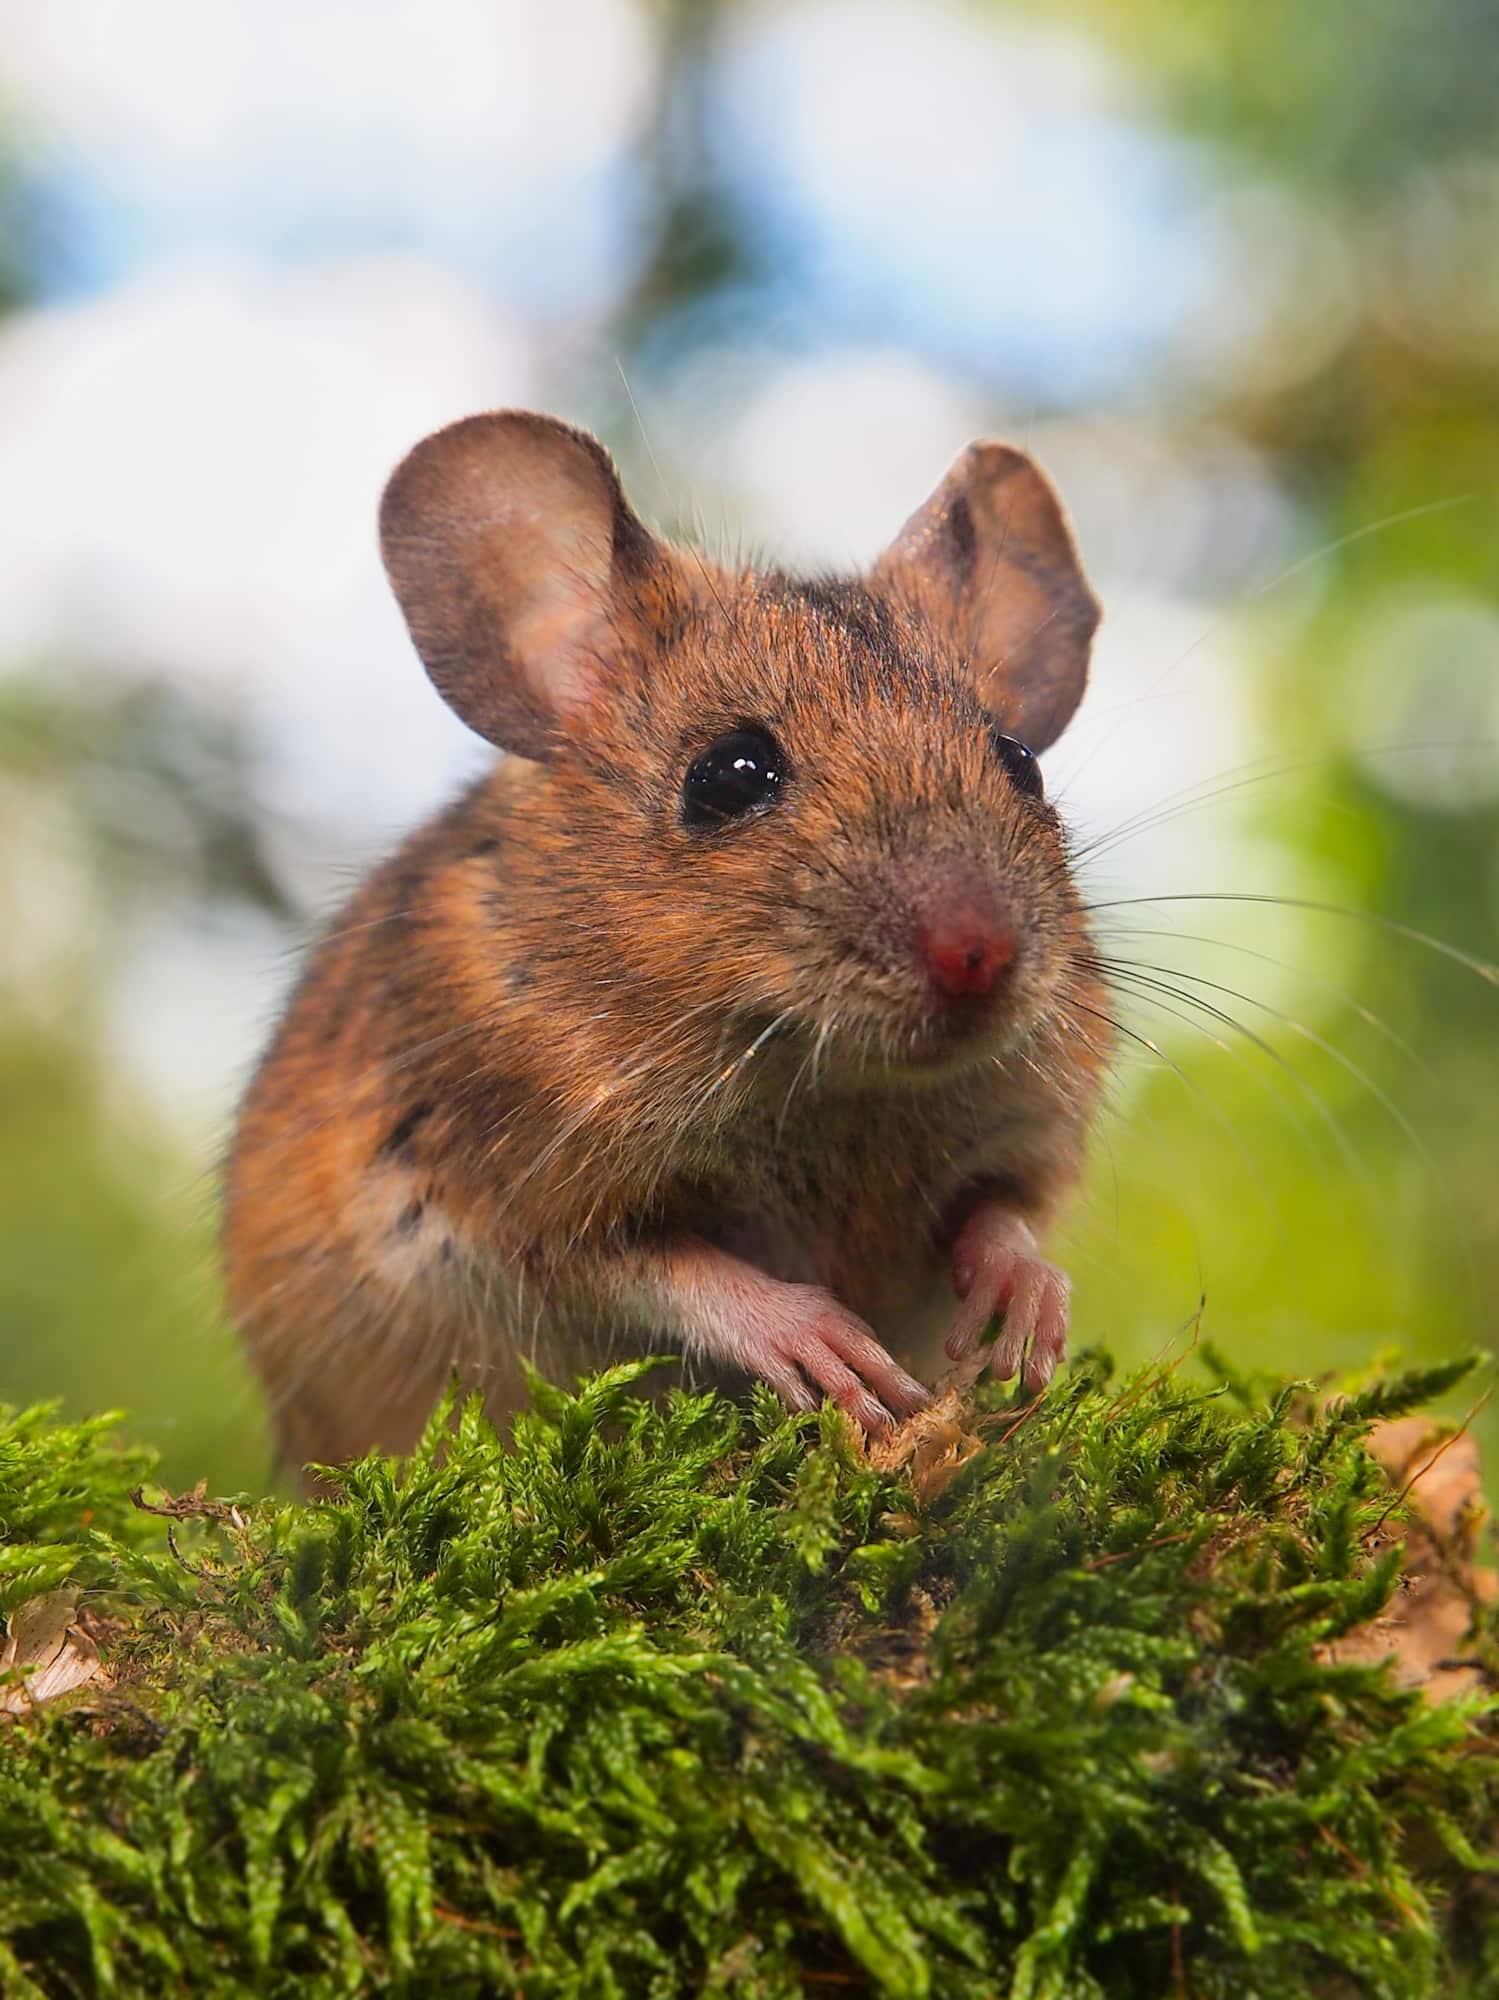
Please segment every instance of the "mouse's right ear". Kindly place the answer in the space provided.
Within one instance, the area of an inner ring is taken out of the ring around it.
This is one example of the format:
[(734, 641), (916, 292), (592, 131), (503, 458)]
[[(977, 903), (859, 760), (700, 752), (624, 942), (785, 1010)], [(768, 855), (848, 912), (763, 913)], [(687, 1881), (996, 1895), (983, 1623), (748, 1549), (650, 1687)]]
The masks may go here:
[(496, 745), (535, 759), (552, 754), (563, 713), (587, 704), (613, 674), (633, 596), (661, 557), (658, 545), (628, 506), (611, 460), (595, 438), (551, 418), (522, 412), (497, 412), (461, 420), (417, 444), (387, 483), (380, 509), (380, 540), (385, 566), (418, 652), (440, 694), (467, 724)]
[(974, 676), (980, 697), (1003, 729), (1039, 752), (1059, 736), (1083, 695), (1099, 608), (1084, 575), (1071, 530), (1050, 481), (1026, 454), (1001, 442), (977, 441), (960, 456), (940, 486), (910, 519), (872, 572), (874, 582), (902, 596), (956, 641)]

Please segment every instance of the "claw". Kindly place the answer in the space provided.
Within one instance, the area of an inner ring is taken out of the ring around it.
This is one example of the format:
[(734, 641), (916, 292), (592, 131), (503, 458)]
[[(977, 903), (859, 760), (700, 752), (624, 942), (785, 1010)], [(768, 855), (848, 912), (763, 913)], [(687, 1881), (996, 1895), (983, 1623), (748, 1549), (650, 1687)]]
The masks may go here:
[(998, 1317), (1002, 1323), (986, 1362), (989, 1372), (1002, 1381), (1020, 1374), (1027, 1392), (1036, 1393), (1050, 1381), (1059, 1362), (1065, 1357), (1070, 1289), (1066, 1275), (1041, 1258), (1030, 1227), (1011, 1211), (994, 1203), (976, 1208), (957, 1237), (952, 1252), (953, 1284), (961, 1302), (945, 1343), (948, 1356), (958, 1363), (971, 1354), (989, 1325)]
[(827, 1295), (809, 1287), (788, 1287), (777, 1322), (754, 1329), (745, 1362), (779, 1388), (788, 1363), (799, 1373), (796, 1407), (808, 1407), (804, 1383), (810, 1382), (871, 1435), (893, 1430), (897, 1420), (926, 1405), (929, 1393), (900, 1367), (863, 1324)]
[(791, 1409), (812, 1410), (827, 1397), (868, 1434), (883, 1434), (930, 1401), (929, 1392), (893, 1359), (867, 1325), (824, 1288), (773, 1280), (748, 1265), (705, 1247), (692, 1251), (686, 1293), (693, 1307), (688, 1325), (693, 1344), (729, 1366), (767, 1381)]

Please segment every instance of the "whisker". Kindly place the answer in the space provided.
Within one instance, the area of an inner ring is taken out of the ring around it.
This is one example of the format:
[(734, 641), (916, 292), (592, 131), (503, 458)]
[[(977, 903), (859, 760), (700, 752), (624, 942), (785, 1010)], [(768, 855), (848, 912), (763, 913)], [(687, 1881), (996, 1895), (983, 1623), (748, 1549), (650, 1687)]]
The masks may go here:
[[(1223, 803), (1238, 794), (1304, 769), (1315, 768), (1322, 758), (1279, 759), (1270, 767), (1245, 776), (1229, 777), (1223, 783), (1212, 782), (1210, 790), (1205, 788), (1209, 781), (1179, 790), (1154, 806), (1135, 813), (1112, 829), (1107, 829), (1072, 850), (1074, 867), (1096, 861), (1148, 832)], [(1332, 801), (1338, 811), (1353, 817), (1353, 807)]]
[(789, 1007), (774, 1018), (748, 1045), (740, 1054), (715, 1077), (707, 1089), (694, 1103), (689, 1116), (696, 1116), (717, 1093), (744, 1070), (792, 1016), (795, 1010)]
[(1152, 907), (1172, 903), (1222, 902), (1289, 908), (1362, 922), (1422, 946), (1475, 974), (1487, 983), (1499, 987), (1499, 967), (1443, 940), (1377, 912), (1364, 911), (1311, 899), (1262, 893), (1221, 891), (1217, 892), (1174, 892), (1155, 896), (1139, 895), (1084, 904), (1084, 912), (1090, 915), (1131, 907)]
[(1236, 953), (1293, 974), (1333, 998), (1379, 1035), (1425, 1075), (1431, 1077), (1433, 1072), (1418, 1051), (1388, 1023), (1344, 987), (1287, 960), (1236, 941), (1160, 927), (1139, 926), (1120, 931), (1118, 935), (1125, 940), (1143, 938), (1202, 945)]
[[(1181, 787), (1133, 813), (1117, 824), (1071, 850), (1074, 864), (1089, 859), (1180, 810), (1207, 803), (1240, 790), (1325, 760), (1316, 757), (1264, 757), (1247, 760), (1212, 776)], [(1072, 778), (1055, 788), (1055, 798), (1064, 799)]]
[(664, 1151), (652, 1175), (646, 1196), (647, 1202), (652, 1201), (699, 1117), (717, 1093), (744, 1071), (795, 1013), (795, 1007), (788, 1007), (773, 1019), (734, 1059), (711, 1078), (706, 1088), (689, 1101), (676, 1120), (674, 1137)]
[[(1132, 988), (1146, 993), (1166, 995), (1231, 1029), (1286, 1075), (1323, 1119), (1347, 1165), (1372, 1189), (1373, 1181), (1366, 1166), (1323, 1097), (1272, 1044), (1229, 1014), (1196, 994), (1180, 992), (1165, 978), (1151, 976), (1163, 969), (1105, 961), (1110, 978), (1124, 981)], [(1310, 1148), (1310, 1133), (1298, 1116), (1292, 1120)], [(1218, 1047), (1227, 1049), (1227, 1045), (1213, 1037)], [(1190, 1022), (1191, 1017), (1179, 1014), (1175, 1017)]]
[(1302, 1037), (1337, 1064), (1369, 1093), (1419, 1153), (1425, 1166), (1440, 1179), (1436, 1164), (1416, 1129), (1387, 1092), (1358, 1064), (1336, 1045), (1301, 1021), (1261, 999), (1198, 975), (1172, 968), (1150, 967), (1149, 971), (1182, 978), (1250, 1005), (1292, 1032)]
[[(1206, 978), (1176, 969), (1153, 967), (1147, 970), (1199, 984), (1256, 1008), (1290, 1032), (1300, 1035), (1352, 1077), (1372, 1098), (1408, 1142), (1450, 1208), (1456, 1205), (1450, 1182), (1419, 1131), (1398, 1104), (1368, 1072), (1323, 1035), (1269, 1003)], [(1354, 1155), (1350, 1161), (1367, 1187), (1373, 1187), (1373, 1180), (1363, 1162)], [(1477, 1285), (1470, 1242), (1463, 1249), (1470, 1284)], [(1313, 1099), (1331, 1119), (1330, 1109), (1316, 1092)], [(1179, 993), (1175, 996), (1190, 1004), (1202, 1004), (1194, 996)], [(1333, 1122), (1347, 1156), (1346, 1138), (1340, 1124)], [(1215, 1015), (1226, 1020), (1233, 1018), (1214, 1009)], [(1292, 1067), (1289, 1073), (1303, 1081)]]
[(775, 1141), (778, 1148), (782, 1144), (786, 1122), (795, 1093), (810, 1068), (814, 1071), (821, 1039), (814, 1039), (788, 1085), (777, 1122), (775, 1133)]
[(1203, 644), (1246, 607), (1266, 597), (1303, 571), (1348, 548), (1392, 528), (1473, 502), (1475, 494), (1465, 492), (1400, 510), (1353, 529), (1297, 557), (1266, 580), (1248, 589), (1237, 603), (1226, 606), (1145, 691), (1144, 699), (1152, 698)]
[(658, 459), (647, 433), (640, 408), (621, 357), (617, 352), (614, 357), (615, 365), (623, 387), (644, 449), (649, 459), (662, 497), (669, 499), (669, 491)]
[(1160, 1065), (1172, 1073), (1192, 1095), (1200, 1101), (1219, 1125), (1242, 1158), (1267, 1213), (1275, 1223), (1281, 1237), (1285, 1235), (1284, 1217), (1270, 1195), (1266, 1183), (1236, 1128), (1216, 1100), (1151, 1038), (1129, 1027), (1109, 1013), (1093, 1007), (1073, 994), (1069, 994), (1069, 1004), (1150, 1053)]
[[(1243, 613), (1243, 608), (1262, 599), (1307, 568), (1369, 537), (1428, 515), (1469, 503), (1476, 497), (1468, 492), (1425, 503), (1382, 517), (1312, 549), (1220, 609), (1184, 649), (1143, 692), (1113, 706), (1113, 713), (1159, 699), (1165, 683), (1210, 639)], [(1074, 785), (1101, 753), (1108, 739), (1102, 736), (1064, 782)]]
[[(1334, 762), (1337, 752), (1327, 751), (1307, 755), (1269, 756), (1246, 761), (1217, 775), (1178, 789), (1071, 850), (1074, 866), (1094, 860), (1146, 832), (1222, 802), (1243, 791), (1303, 771), (1316, 769)], [(1391, 743), (1362, 743), (1349, 747), (1363, 754), (1387, 756), (1473, 749), (1475, 738), (1455, 738), (1415, 741), (1405, 738)], [(1341, 802), (1322, 800), (1323, 811), (1330, 807), (1349, 817), (1356, 817), (1353, 807)], [(1058, 798), (1065, 796), (1066, 785), (1058, 788)]]

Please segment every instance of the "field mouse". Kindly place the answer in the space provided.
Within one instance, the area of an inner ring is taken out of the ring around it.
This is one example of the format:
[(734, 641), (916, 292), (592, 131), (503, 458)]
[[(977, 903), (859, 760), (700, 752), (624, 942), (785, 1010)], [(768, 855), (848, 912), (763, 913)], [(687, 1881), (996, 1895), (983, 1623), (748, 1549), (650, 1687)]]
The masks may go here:
[(229, 1297), (290, 1461), (334, 1461), (373, 1446), (407, 1449), (455, 1367), (502, 1420), (526, 1399), (522, 1356), (559, 1378), (647, 1346), (678, 1353), (696, 1379), (769, 1382), (796, 1409), (830, 1398), (871, 1434), (921, 1407), (943, 1356), (964, 1357), (1000, 1318), (990, 1366), (1039, 1389), (1065, 1351), (1068, 1287), (1036, 1242), (1074, 1178), (1108, 1055), (1104, 994), (1060, 825), (1035, 763), (1079, 703), (1098, 612), (1052, 486), (1022, 452), (975, 442), (862, 579), (801, 581), (772, 569), (730, 570), (653, 537), (627, 502), (611, 459), (593, 437), (546, 416), (504, 411), (461, 420), (420, 443), (391, 476), (380, 510), (381, 553), (417, 650), (439, 692), (465, 722), (507, 756), (367, 878), (313, 956), (246, 1098), (228, 1166), (225, 1244)]

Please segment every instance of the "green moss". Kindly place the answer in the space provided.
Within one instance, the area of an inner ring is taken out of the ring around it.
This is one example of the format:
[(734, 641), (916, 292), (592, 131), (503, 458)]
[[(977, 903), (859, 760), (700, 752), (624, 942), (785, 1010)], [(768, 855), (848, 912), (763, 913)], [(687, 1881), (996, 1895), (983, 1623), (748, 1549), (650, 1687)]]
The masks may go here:
[(1417, 1996), (1499, 1992), (1499, 1907), (1486, 1885), (1499, 1802), (1499, 1721), (1480, 1699), (1431, 1708), (1375, 1666), (1324, 1664), (1321, 1647), (1378, 1611), (1398, 1578), (1398, 1555), (1375, 1530), (1390, 1496), (1360, 1437), (1370, 1421), (1449, 1388), (1453, 1369), (1380, 1386), (1318, 1416), (1290, 1389), (1267, 1401), (1240, 1383), (1196, 1388), (1165, 1368), (1113, 1385), (1103, 1364), (1087, 1361), (1027, 1416), (988, 1391), (976, 1425), (989, 1441), (949, 1480), (874, 1471), (831, 1417), (792, 1420), (763, 1396), (747, 1412), (713, 1396), (641, 1402), (622, 1368), (569, 1395), (546, 1389), (506, 1449), (473, 1406), (445, 1413), (411, 1462), (362, 1461), (326, 1503), (249, 1506), (164, 1528), (128, 1505), (138, 1466), (111, 1456), (96, 1427), (48, 1429), (26, 1416), (0, 1435), (11, 1600), (69, 1575), (108, 1634), (121, 1683), (11, 1727), (0, 1745), (0, 1988), (20, 1994), (347, 1994), (1053, 1996)]

